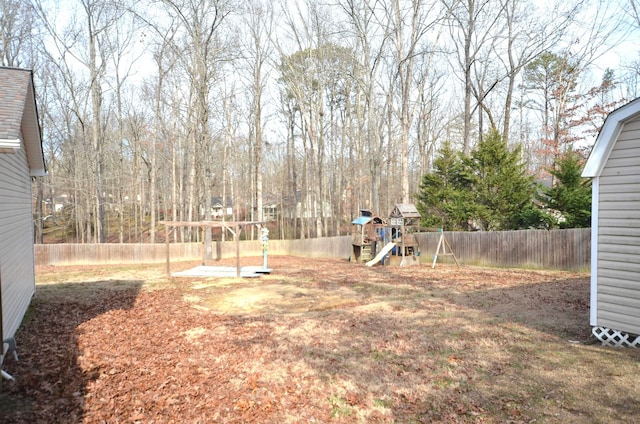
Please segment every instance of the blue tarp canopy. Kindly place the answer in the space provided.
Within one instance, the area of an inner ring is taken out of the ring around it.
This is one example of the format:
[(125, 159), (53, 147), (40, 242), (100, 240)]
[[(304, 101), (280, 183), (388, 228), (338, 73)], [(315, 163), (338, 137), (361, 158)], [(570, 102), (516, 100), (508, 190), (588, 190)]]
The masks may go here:
[(360, 216), (353, 221), (352, 224), (357, 224), (362, 225), (366, 224), (371, 221), (372, 218), (370, 217), (364, 216)]

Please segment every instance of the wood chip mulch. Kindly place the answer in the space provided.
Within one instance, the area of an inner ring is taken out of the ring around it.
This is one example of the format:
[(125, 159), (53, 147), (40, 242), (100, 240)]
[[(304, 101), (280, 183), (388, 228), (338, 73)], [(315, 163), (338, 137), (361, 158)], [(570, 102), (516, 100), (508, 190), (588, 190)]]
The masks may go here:
[(126, 423), (274, 422), (290, 416), (293, 423), (312, 413), (315, 420), (329, 420), (330, 409), (316, 409), (313, 403), (327, 403), (322, 394), (322, 381), (300, 388), (300, 383), (313, 377), (302, 368), (283, 370), (280, 384), (261, 378), (259, 364), (277, 362), (278, 348), (270, 337), (271, 324), (250, 318), (222, 316), (199, 310), (181, 301), (181, 289), (146, 291), (131, 289), (115, 293), (106, 290), (88, 304), (68, 301), (34, 302), (34, 318), (20, 331), (20, 361), (7, 358), (4, 368), (20, 378), (15, 382), (5, 383), (3, 396), (24, 401), (25, 407), (2, 411), (4, 423), (65, 423), (88, 422)]

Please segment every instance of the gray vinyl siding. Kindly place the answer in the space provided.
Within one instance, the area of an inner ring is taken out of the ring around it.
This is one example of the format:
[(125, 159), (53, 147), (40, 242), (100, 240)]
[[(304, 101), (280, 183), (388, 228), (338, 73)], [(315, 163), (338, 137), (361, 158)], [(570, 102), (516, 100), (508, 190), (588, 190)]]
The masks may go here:
[(640, 335), (640, 119), (625, 124), (601, 173), (599, 179), (598, 232), (597, 325)]
[(31, 182), (24, 146), (14, 153), (0, 153), (0, 278), (2, 293), (2, 312), (3, 338), (12, 337), (17, 330), (28, 307), (35, 290), (33, 243), (33, 228)]

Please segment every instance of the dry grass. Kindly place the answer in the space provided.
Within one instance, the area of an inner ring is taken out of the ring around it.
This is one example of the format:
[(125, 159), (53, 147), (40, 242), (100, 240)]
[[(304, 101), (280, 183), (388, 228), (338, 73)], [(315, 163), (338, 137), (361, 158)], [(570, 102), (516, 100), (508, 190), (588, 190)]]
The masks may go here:
[[(38, 362), (39, 346), (50, 335), (28, 336), (43, 329), (44, 313), (70, 314), (68, 305), (90, 309), (68, 327), (66, 336), (74, 346), (62, 361), (72, 361), (75, 370), (59, 383), (54, 372), (29, 378), (30, 368), (9, 360), (5, 367), (19, 379), (0, 400), (0, 414), (6, 413), (9, 422), (46, 422), (52, 413), (86, 422), (264, 422), (632, 422), (640, 413), (640, 387), (637, 383), (638, 350), (604, 348), (591, 342), (588, 323), (589, 282), (586, 274), (575, 273), (440, 266), (368, 268), (338, 260), (308, 260), (280, 257), (269, 259), (275, 272), (257, 279), (164, 279), (161, 267), (97, 267), (77, 269), (38, 270), (38, 296), (30, 319), (17, 338), (24, 360), (38, 368), (47, 362)], [(57, 408), (43, 409), (42, 403), (55, 402), (54, 396), (72, 398)], [(53, 390), (58, 383), (72, 386)], [(5, 405), (12, 401), (18, 412)]]

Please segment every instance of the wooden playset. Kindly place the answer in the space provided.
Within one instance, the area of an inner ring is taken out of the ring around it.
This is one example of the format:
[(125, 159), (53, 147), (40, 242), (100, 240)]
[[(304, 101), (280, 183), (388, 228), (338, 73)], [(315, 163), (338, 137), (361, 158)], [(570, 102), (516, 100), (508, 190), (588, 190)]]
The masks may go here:
[(420, 253), (418, 242), (415, 234), (419, 229), (420, 215), (416, 208), (413, 204), (396, 204), (387, 221), (368, 210), (361, 209), (361, 216), (353, 221), (351, 261), (365, 263), (368, 267), (378, 263), (387, 264), (398, 264), (402, 266), (417, 264)]
[(375, 215), (372, 211), (365, 209), (360, 209), (360, 216), (352, 222), (352, 253), (351, 260), (355, 262), (367, 262), (373, 259), (378, 253), (378, 248), (385, 239), (385, 232), (387, 229), (387, 223), (382, 217)]
[[(371, 266), (377, 264), (407, 266), (420, 264), (420, 248), (417, 234), (420, 230), (420, 222), (421, 216), (414, 204), (396, 204), (387, 220), (366, 209), (360, 209), (361, 216), (353, 221), (352, 240), (352, 254), (349, 260)], [(445, 237), (442, 229), (436, 229), (440, 234), (437, 248), (433, 259), (432, 268), (434, 267), (439, 256), (452, 256), (455, 262), (459, 266), (457, 259)]]

